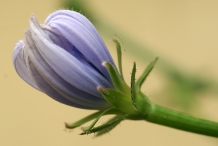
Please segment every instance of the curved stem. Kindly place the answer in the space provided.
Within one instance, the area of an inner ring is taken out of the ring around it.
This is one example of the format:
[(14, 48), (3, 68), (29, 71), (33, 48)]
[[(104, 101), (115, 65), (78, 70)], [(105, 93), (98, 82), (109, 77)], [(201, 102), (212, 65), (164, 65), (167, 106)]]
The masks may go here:
[(144, 119), (147, 120), (147, 121), (158, 124), (163, 125), (174, 128), (182, 130), (196, 133), (210, 136), (217, 137), (218, 137), (218, 123), (194, 117), (184, 113), (176, 111), (157, 105), (154, 104), (151, 110)]

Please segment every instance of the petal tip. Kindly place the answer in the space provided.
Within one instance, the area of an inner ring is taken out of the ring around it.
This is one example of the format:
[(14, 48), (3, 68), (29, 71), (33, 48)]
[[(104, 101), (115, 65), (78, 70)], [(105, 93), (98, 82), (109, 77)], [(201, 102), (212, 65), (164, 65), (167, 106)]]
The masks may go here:
[(14, 48), (12, 56), (13, 60), (14, 64), (17, 57), (20, 52), (24, 47), (25, 45), (23, 41), (24, 40), (21, 40), (17, 42)]
[(102, 66), (106, 67), (107, 62), (105, 60), (103, 63), (102, 61)]
[(98, 86), (96, 87), (98, 91), (100, 91), (104, 88), (102, 86)]

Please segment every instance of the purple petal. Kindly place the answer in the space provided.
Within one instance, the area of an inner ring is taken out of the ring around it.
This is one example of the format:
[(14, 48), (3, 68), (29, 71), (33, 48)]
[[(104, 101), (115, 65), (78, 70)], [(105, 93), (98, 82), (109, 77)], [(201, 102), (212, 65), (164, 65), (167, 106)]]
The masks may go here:
[(54, 71), (45, 61), (42, 57), (40, 53), (38, 51), (33, 41), (32, 41), (30, 32), (26, 32), (26, 39), (25, 43), (28, 48), (31, 48), (27, 51), (28, 53), (29, 59), (33, 65), (31, 66), (34, 66), (34, 70), (36, 70), (45, 81), (42, 82), (46, 82), (60, 94), (68, 100), (72, 102), (77, 103), (84, 106), (90, 104), (96, 107), (104, 106), (104, 107), (108, 105), (108, 104), (100, 95), (99, 97), (91, 95), (80, 90), (74, 87), (64, 80), (57, 74)]
[(102, 66), (102, 62), (108, 61), (114, 64), (114, 63), (105, 45), (97, 31), (88, 19), (79, 13), (67, 10), (61, 10), (56, 12), (55, 12), (48, 17), (43, 25), (39, 25), (34, 16), (31, 17), (30, 22), (30, 29), (26, 31), (24, 41), (19, 41), (16, 45), (13, 54), (13, 61), (15, 69), (21, 78), (34, 87), (62, 103), (76, 107), (87, 109), (102, 109), (110, 106), (97, 89), (97, 86), (102, 86), (108, 88), (114, 88), (108, 72), (105, 67)]
[(63, 11), (58, 11), (51, 15), (46, 21), (46, 25), (50, 26), (53, 31), (58, 34), (65, 37), (67, 40), (77, 48), (78, 48), (81, 53), (91, 62), (105, 75), (109, 81), (110, 79), (109, 75), (107, 71), (104, 67), (102, 67), (101, 63), (105, 61), (110, 61), (113, 65), (114, 63), (104, 43), (99, 35), (97, 31), (87, 18), (76, 12), (66, 10)]
[(24, 51), (23, 49), (25, 46), (22, 40), (18, 42), (15, 46), (13, 54), (13, 63), (16, 70), (18, 74), (22, 79), (35, 88), (39, 90), (40, 90), (38, 86), (35, 83), (30, 75), (27, 67), (26, 66), (24, 58)]
[(100, 95), (96, 88), (99, 84), (106, 87), (110, 87), (111, 86), (109, 82), (101, 76), (94, 70), (90, 70), (75, 58), (67, 52), (58, 46), (51, 42), (52, 41), (48, 39), (44, 36), (46, 35), (40, 33), (44, 33), (36, 21), (35, 18), (32, 17), (30, 22), (32, 38), (33, 38), (39, 51), (43, 58), (52, 68), (55, 72), (65, 80), (69, 82), (70, 84), (75, 86), (77, 88), (93, 95), (98, 96)]
[(78, 104), (80, 103), (75, 103), (71, 101), (70, 101), (60, 94), (52, 87), (45, 81), (35, 68), (31, 62), (29, 62), (29, 67), (31, 71), (32, 76), (33, 76), (36, 83), (41, 89), (41, 90), (49, 96), (53, 98), (55, 100), (65, 104), (68, 105), (79, 108), (88, 109), (97, 109), (102, 108), (104, 107), (100, 107), (93, 106), (92, 104), (82, 105)]

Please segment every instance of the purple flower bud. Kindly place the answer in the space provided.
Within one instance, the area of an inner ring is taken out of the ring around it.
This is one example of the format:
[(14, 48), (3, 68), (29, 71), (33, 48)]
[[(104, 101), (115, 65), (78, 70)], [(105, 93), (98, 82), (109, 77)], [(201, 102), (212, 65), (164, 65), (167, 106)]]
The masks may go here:
[(14, 66), (18, 74), (22, 79), (35, 88), (47, 94), (47, 95), (60, 102), (75, 107), (89, 109), (102, 109), (110, 106), (104, 99), (101, 94), (97, 89), (97, 85), (108, 88), (113, 88), (113, 84), (109, 75), (105, 67), (102, 66), (102, 62), (108, 61), (115, 65), (105, 45), (94, 26), (92, 24), (86, 17), (76, 12), (68, 10), (60, 10), (53, 13), (46, 19), (45, 24), (39, 25), (34, 16), (31, 16), (30, 21), (30, 28), (25, 33), (25, 38), (17, 43), (14, 49), (13, 56), (13, 60)]

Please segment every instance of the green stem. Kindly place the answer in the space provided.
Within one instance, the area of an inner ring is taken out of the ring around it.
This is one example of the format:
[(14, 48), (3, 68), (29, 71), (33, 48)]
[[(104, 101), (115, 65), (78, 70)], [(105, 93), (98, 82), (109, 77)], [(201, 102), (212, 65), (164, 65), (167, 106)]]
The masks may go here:
[(184, 113), (176, 111), (157, 105), (153, 105), (153, 106), (151, 110), (144, 119), (147, 120), (147, 121), (158, 124), (163, 125), (174, 128), (182, 130), (196, 133), (210, 136), (217, 137), (218, 137), (218, 123), (194, 117)]

